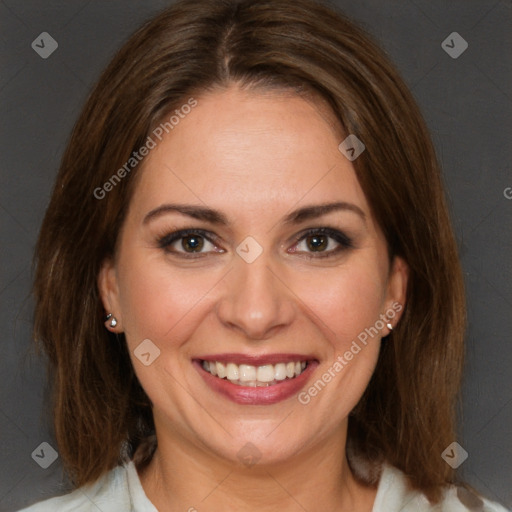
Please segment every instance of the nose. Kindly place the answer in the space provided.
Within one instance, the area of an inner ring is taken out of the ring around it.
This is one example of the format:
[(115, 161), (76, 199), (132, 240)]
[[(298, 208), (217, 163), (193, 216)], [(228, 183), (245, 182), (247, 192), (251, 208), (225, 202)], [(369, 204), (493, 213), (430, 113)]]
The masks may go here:
[(226, 277), (226, 285), (224, 293), (217, 306), (217, 316), (224, 326), (239, 331), (248, 339), (255, 340), (264, 340), (271, 337), (291, 324), (296, 313), (293, 301), (293, 293), (278, 276), (278, 271), (272, 270), (266, 258), (262, 255), (254, 263), (247, 263), (240, 258)]

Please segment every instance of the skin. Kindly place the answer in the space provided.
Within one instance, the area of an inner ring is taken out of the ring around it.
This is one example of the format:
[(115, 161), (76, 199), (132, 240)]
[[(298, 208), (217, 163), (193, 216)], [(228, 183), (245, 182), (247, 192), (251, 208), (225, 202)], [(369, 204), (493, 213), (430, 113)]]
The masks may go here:
[[(348, 416), (361, 397), (374, 370), (382, 337), (390, 333), (386, 326), (305, 406), (295, 396), (273, 405), (240, 405), (209, 389), (191, 360), (201, 355), (234, 352), (248, 354), (297, 353), (312, 355), (320, 363), (305, 388), (318, 379), (367, 327), (372, 326), (396, 302), (404, 305), (408, 266), (400, 259), (388, 259), (386, 243), (355, 175), (352, 163), (337, 149), (344, 136), (324, 104), (287, 93), (244, 90), (235, 85), (197, 97), (198, 105), (153, 149), (145, 161), (119, 238), (116, 258), (105, 262), (98, 281), (105, 308), (119, 320), (113, 331), (125, 333), (136, 374), (152, 402), (159, 447), (148, 468), (139, 476), (146, 494), (159, 510), (223, 510), (260, 511), (371, 510), (377, 489), (357, 483), (344, 456)], [(165, 250), (157, 241), (172, 231), (191, 228), (204, 230), (217, 236), (213, 244), (205, 241), (204, 252), (192, 260), (185, 257), (181, 238)], [(350, 237), (353, 246), (336, 252), (339, 243), (329, 238), (326, 253), (312, 250), (308, 240), (296, 241), (305, 229), (332, 227)], [(229, 224), (223, 225), (170, 211), (143, 222), (148, 213), (166, 203), (207, 207), (221, 212)], [(285, 223), (285, 217), (299, 208), (341, 201), (355, 205), (364, 215), (348, 210), (335, 211), (296, 223)], [(236, 253), (236, 247), (249, 235), (264, 249), (261, 255), (250, 265)], [(160, 349), (160, 357), (146, 367), (132, 353), (144, 339), (149, 339)], [(249, 468), (240, 463), (237, 454), (248, 441), (257, 447), (260, 460)], [(392, 323), (400, 321), (398, 312)]]

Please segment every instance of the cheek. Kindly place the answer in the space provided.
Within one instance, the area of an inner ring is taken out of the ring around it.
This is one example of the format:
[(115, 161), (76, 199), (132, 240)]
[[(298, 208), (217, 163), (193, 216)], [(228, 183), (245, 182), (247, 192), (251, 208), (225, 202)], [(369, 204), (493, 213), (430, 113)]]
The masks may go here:
[(385, 295), (385, 281), (377, 264), (368, 264), (362, 259), (355, 263), (351, 263), (336, 269), (331, 269), (323, 275), (297, 282), (297, 293), (311, 309), (323, 322), (331, 333), (336, 336), (336, 343), (346, 343), (357, 337), (364, 329), (374, 325), (382, 311)]
[(378, 265), (365, 263), (361, 259), (357, 265), (352, 263), (329, 274), (322, 280), (322, 284), (304, 286), (301, 291), (304, 301), (321, 320), (325, 327), (323, 331), (326, 339), (330, 341), (330, 347), (319, 369), (316, 380), (298, 396), (300, 404), (313, 404), (322, 416), (324, 429), (328, 430), (332, 425), (344, 420), (359, 401), (368, 385), (378, 360), (381, 334), (374, 328), (383, 310), (385, 294), (385, 281), (382, 270)]
[(212, 272), (207, 273), (173, 269), (159, 256), (150, 259), (142, 253), (137, 254), (134, 250), (133, 254), (126, 253), (126, 258), (119, 262), (120, 302), (123, 313), (123, 323), (129, 345), (134, 346), (143, 339), (149, 338), (159, 344), (173, 340), (173, 344), (179, 345), (181, 339), (185, 340), (194, 328), (194, 318), (204, 314), (204, 309), (210, 307), (209, 294), (221, 277)]

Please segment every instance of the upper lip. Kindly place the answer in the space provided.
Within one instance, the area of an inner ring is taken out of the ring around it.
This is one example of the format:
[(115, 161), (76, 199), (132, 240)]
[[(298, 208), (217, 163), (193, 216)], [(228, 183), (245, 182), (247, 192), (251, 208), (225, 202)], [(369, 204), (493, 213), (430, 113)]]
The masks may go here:
[(195, 359), (207, 361), (229, 363), (252, 365), (253, 366), (260, 366), (281, 363), (309, 361), (316, 360), (316, 358), (310, 355), (285, 353), (280, 353), (259, 355), (255, 355), (236, 353), (224, 353), (222, 354), (216, 354), (201, 356)]

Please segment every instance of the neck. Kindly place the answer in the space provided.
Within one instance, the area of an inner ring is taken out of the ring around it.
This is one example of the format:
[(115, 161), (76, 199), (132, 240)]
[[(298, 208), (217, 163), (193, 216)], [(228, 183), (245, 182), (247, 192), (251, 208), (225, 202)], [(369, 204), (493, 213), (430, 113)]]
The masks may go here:
[(255, 511), (262, 512), (308, 510), (351, 510), (360, 512), (371, 511), (377, 488), (365, 486), (355, 479), (349, 467), (345, 454), (345, 436), (301, 451), (293, 458), (278, 463), (247, 466), (221, 458), (184, 439), (173, 437), (159, 436), (159, 445), (151, 461), (145, 470), (140, 473), (141, 482), (147, 496), (160, 512), (171, 512), (181, 510), (192, 511), (206, 509), (210, 512), (223, 512), (227, 508), (247, 512)]

